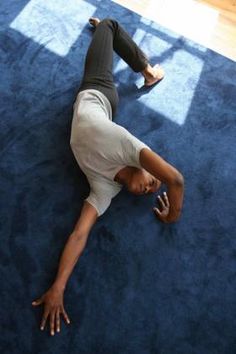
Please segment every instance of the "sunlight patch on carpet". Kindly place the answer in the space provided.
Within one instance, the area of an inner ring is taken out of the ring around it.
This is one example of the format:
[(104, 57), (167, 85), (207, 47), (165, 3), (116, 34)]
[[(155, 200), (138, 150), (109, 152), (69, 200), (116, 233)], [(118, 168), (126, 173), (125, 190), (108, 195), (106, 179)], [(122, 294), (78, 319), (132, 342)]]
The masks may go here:
[[(196, 91), (204, 63), (202, 59), (198, 58), (182, 49), (177, 50), (173, 56), (165, 61), (162, 65), (165, 71), (165, 76), (163, 80), (155, 86), (146, 94), (139, 97), (138, 101), (155, 111), (165, 116), (166, 118), (179, 125), (183, 125), (188, 115), (189, 110)], [(191, 70), (191, 65), (194, 66), (194, 70)], [(178, 66), (176, 66), (176, 62), (180, 62)], [(175, 61), (175, 67), (173, 64)]]
[[(180, 126), (184, 124), (200, 77), (204, 63), (204, 53), (207, 49), (196, 45), (189, 40), (187, 50), (182, 48), (182, 44), (183, 38), (176, 33), (172, 33), (168, 36), (162, 36), (160, 29), (153, 24), (153, 22), (144, 18), (140, 18), (140, 26), (145, 25), (145, 30), (138, 28), (132, 37), (134, 40), (147, 55), (152, 65), (160, 63), (165, 71), (165, 77), (160, 83), (139, 97), (138, 101), (153, 110)], [(123, 60), (119, 60), (114, 70), (116, 74), (124, 70), (131, 70)], [(143, 86), (144, 80), (143, 75), (137, 74), (137, 78), (135, 84), (139, 90)], [(177, 61), (180, 65), (175, 65)]]
[(10, 26), (13, 29), (18, 31), (24, 35), (30, 38), (39, 44), (45, 46), (47, 49), (60, 56), (66, 56), (86, 25), (89, 17), (93, 15), (96, 10), (96, 7), (83, 0), (67, 0), (66, 2), (63, 0), (52, 0), (48, 1), (40, 0), (31, 0), (23, 9), (17, 17), (13, 21)]

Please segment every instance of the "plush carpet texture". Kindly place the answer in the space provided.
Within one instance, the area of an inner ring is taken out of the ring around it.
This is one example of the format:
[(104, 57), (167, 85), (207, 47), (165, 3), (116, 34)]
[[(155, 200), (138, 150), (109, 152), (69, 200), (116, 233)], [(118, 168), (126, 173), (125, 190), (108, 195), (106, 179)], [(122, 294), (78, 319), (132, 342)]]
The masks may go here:
[[(0, 215), (1, 237), (0, 259), (1, 305), (1, 354), (66, 354), (236, 354), (236, 233), (235, 229), (236, 171), (235, 165), (236, 71), (235, 63), (110, 1), (82, 0), (30, 0), (2, 0), (0, 6), (0, 52), (1, 56), (0, 79), (1, 100), (0, 141), (1, 156), (0, 165)], [(185, 178), (185, 200), (181, 219), (177, 224), (165, 225), (158, 221), (152, 211), (156, 196), (138, 197), (123, 191), (114, 199), (110, 208), (99, 220), (90, 235), (87, 245), (70, 278), (65, 293), (64, 304), (71, 320), (70, 327), (62, 321), (61, 333), (51, 337), (48, 328), (42, 333), (39, 329), (43, 307), (32, 308), (31, 302), (41, 296), (51, 285), (55, 277), (61, 253), (79, 215), (82, 204), (89, 190), (86, 179), (76, 163), (69, 145), (73, 103), (82, 77), (85, 56), (92, 34), (87, 22), (90, 15), (116, 18), (147, 54), (152, 64), (161, 63), (166, 73), (165, 79), (151, 90), (141, 89), (143, 80), (115, 55), (114, 60), (115, 79), (120, 95), (120, 106), (115, 119), (181, 171)]]

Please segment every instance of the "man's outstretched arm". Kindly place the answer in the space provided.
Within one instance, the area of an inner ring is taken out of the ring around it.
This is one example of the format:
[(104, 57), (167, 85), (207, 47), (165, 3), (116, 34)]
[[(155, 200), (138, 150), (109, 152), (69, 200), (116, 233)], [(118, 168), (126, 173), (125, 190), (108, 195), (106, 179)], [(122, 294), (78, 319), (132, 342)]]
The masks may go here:
[(97, 219), (97, 211), (92, 205), (85, 201), (79, 218), (75, 226), (73, 231), (68, 240), (63, 251), (59, 264), (58, 272), (54, 283), (58, 288), (65, 289), (68, 280), (70, 275), (80, 256), (86, 244), (89, 233), (92, 227)]
[(32, 305), (36, 305), (44, 304), (44, 311), (40, 327), (42, 331), (46, 324), (47, 318), (50, 323), (50, 330), (52, 335), (54, 335), (54, 327), (59, 333), (60, 329), (60, 314), (62, 314), (66, 322), (70, 323), (69, 318), (64, 308), (63, 301), (64, 290), (71, 273), (85, 247), (90, 230), (96, 221), (98, 216), (96, 210), (92, 205), (85, 201), (79, 218), (72, 233), (69, 237), (62, 253), (60, 260), (57, 274), (54, 282), (47, 292), (43, 294), (40, 298), (32, 303)]
[(159, 215), (159, 218), (164, 222), (172, 222), (177, 221), (181, 213), (182, 206), (183, 202), (184, 188), (184, 179), (181, 173), (175, 168), (168, 163), (157, 154), (151, 150), (145, 148), (140, 151), (140, 162), (141, 166), (151, 174), (162, 182), (167, 185), (167, 192), (170, 205), (169, 212), (167, 216), (163, 218)]

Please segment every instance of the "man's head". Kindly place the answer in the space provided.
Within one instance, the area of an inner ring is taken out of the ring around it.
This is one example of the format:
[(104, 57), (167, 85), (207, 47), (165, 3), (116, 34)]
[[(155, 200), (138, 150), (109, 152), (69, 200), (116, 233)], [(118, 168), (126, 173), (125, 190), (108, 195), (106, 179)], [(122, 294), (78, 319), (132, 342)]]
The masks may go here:
[(144, 169), (140, 169), (131, 167), (128, 174), (127, 173), (127, 178), (125, 178), (125, 183), (124, 183), (127, 189), (132, 193), (139, 195), (157, 192), (161, 185), (161, 181), (159, 180), (149, 173)]

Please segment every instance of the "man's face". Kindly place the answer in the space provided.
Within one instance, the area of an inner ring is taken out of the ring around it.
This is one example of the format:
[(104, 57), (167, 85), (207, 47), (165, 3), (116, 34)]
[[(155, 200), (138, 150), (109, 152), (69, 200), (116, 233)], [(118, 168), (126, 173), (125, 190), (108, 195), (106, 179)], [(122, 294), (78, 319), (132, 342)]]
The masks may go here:
[(156, 178), (152, 175), (143, 169), (137, 169), (132, 175), (130, 179), (127, 183), (127, 189), (132, 193), (138, 195), (140, 195), (157, 192), (161, 185), (161, 181)]

